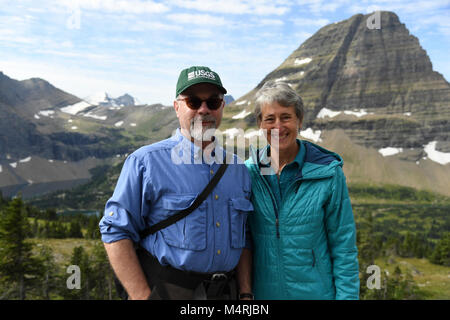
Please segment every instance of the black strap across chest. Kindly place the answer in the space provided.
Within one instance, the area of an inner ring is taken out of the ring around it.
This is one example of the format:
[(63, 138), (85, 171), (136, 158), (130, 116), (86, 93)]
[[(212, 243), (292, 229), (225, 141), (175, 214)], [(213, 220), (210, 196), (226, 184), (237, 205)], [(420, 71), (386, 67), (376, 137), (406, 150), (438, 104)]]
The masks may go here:
[(228, 164), (224, 161), (214, 176), (200, 194), (189, 207), (149, 227), (140, 232), (141, 240), (149, 235), (153, 234), (160, 230), (169, 226), (184, 218), (198, 208), (199, 206), (213, 190), (225, 172)]

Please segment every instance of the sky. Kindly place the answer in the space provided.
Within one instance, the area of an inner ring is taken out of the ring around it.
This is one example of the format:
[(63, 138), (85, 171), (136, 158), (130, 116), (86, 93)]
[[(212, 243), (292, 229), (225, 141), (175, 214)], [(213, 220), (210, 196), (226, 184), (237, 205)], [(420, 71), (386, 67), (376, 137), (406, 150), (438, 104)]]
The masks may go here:
[(434, 69), (450, 81), (450, 1), (421, 0), (415, 1), (394, 0), (360, 1), (338, 0), (186, 0), (147, 1), (133, 0), (44, 0), (40, 1), (22, 0), (10, 1), (0, 0), (0, 71), (12, 78), (20, 80), (36, 77), (45, 79), (58, 88), (82, 98), (101, 92), (107, 92), (114, 98), (128, 92), (142, 103), (171, 105), (174, 99), (176, 81), (181, 70), (193, 65), (208, 66), (219, 74), (228, 93), (236, 99), (250, 91), (270, 72), (277, 67), (308, 38), (325, 25), (347, 19), (358, 13), (366, 14), (379, 10), (394, 11), (413, 35), (417, 37), (430, 58)]

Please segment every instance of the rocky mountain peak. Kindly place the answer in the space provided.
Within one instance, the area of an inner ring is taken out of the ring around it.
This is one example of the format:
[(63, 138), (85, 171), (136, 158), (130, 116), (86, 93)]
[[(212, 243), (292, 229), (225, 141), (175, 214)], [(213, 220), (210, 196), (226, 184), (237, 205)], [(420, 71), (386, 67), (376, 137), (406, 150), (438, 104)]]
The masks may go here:
[[(416, 37), (411, 34), (395, 13), (380, 11), (380, 29), (369, 28), (367, 21), (374, 13), (365, 15), (357, 14), (346, 20), (324, 26), (302, 44), (277, 68), (266, 76), (256, 88), (239, 100), (253, 101), (255, 92), (268, 80), (283, 81), (287, 82), (302, 96), (306, 110), (304, 126), (319, 130), (344, 129), (358, 144), (379, 149), (389, 147), (422, 149), (431, 141), (437, 141), (437, 149), (443, 152), (450, 152), (450, 86), (440, 73), (433, 70), (430, 59)], [(418, 152), (411, 160), (417, 159), (425, 154)], [(324, 113), (337, 115), (336, 117), (326, 116), (318, 117)]]

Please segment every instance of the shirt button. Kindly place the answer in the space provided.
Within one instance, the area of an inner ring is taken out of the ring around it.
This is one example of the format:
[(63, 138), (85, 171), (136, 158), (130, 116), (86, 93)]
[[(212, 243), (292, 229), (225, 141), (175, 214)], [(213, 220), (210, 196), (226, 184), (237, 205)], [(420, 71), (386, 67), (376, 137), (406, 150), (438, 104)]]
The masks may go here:
[(109, 216), (113, 216), (114, 214), (115, 213), (111, 211), (109, 214)]
[(219, 227), (220, 227), (220, 223), (218, 222), (216, 222), (216, 226)]
[(214, 174), (214, 171), (212, 170), (210, 170), (210, 174)]
[(221, 249), (217, 250), (217, 254), (220, 255), (221, 254), (221, 250), (219, 250)]
[(215, 198), (215, 200), (218, 200), (219, 197), (216, 193)]

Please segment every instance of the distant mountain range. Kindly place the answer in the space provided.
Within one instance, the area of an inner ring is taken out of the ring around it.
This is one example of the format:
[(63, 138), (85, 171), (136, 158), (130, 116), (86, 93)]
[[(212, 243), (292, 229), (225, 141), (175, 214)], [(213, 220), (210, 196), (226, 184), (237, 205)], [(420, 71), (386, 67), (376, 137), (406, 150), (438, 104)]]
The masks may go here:
[[(56, 88), (45, 80), (36, 78), (20, 81), (12, 79), (0, 72), (0, 190), (6, 195), (14, 195), (20, 190), (25, 197), (57, 189), (63, 189), (87, 181), (91, 176), (90, 169), (103, 165), (110, 165), (118, 161), (125, 155), (141, 145), (167, 137), (176, 126), (175, 122), (176, 116), (169, 114), (167, 107), (160, 105), (135, 105), (136, 99), (128, 94), (113, 99), (108, 93), (98, 94), (82, 99)], [(152, 135), (151, 130), (159, 131)]]
[[(236, 100), (227, 94), (221, 130), (232, 137), (240, 128), (246, 130), (246, 137), (258, 135), (254, 113), (254, 95), (266, 80), (285, 81), (303, 97), (306, 113), (300, 136), (337, 152), (344, 158), (344, 168), (348, 181), (372, 184), (396, 184), (429, 190), (450, 195), (450, 86), (441, 74), (433, 70), (430, 60), (417, 38), (410, 34), (395, 13), (382, 11), (381, 16), (381, 29), (368, 29), (366, 22), (370, 15), (357, 14), (346, 20), (325, 26), (308, 39), (252, 90)], [(87, 181), (92, 175), (90, 169), (101, 166), (110, 166), (123, 160), (125, 156), (142, 145), (169, 137), (179, 123), (171, 106), (140, 104), (128, 94), (115, 98), (103, 92), (83, 99), (57, 89), (43, 79), (13, 80), (0, 72), (0, 189), (9, 196), (19, 191), (28, 196), (68, 187)]]

